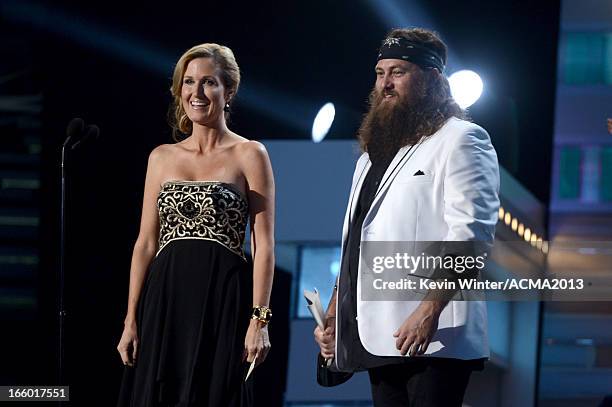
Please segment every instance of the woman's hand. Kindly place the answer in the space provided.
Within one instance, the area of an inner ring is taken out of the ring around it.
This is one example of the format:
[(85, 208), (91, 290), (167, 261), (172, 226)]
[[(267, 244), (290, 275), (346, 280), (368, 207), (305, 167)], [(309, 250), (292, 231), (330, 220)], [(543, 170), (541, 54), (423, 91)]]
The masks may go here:
[(126, 323), (119, 343), (116, 349), (119, 351), (123, 364), (128, 366), (133, 367), (136, 361), (138, 349), (139, 340), (138, 339), (136, 323), (132, 322), (133, 323)]
[(247, 363), (251, 363), (256, 358), (256, 366), (262, 363), (266, 358), (271, 346), (268, 333), (267, 325), (264, 325), (262, 322), (255, 319), (251, 319), (245, 338), (243, 360), (246, 358)]

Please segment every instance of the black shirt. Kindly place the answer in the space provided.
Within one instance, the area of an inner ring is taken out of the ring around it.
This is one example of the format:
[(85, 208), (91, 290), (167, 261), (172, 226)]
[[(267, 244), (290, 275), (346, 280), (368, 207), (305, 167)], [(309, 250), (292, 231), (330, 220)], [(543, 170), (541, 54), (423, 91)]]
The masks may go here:
[(364, 349), (359, 338), (356, 317), (356, 300), (357, 278), (362, 228), (365, 218), (375, 197), (383, 177), (393, 157), (385, 159), (380, 159), (372, 164), (366, 175), (360, 191), (356, 191), (354, 195), (358, 197), (349, 227), (346, 244), (344, 248), (340, 286), (349, 288), (342, 293), (344, 297), (339, 304), (341, 305), (340, 318), (339, 340), (342, 345), (339, 350), (345, 350), (341, 356), (342, 360), (341, 366), (348, 370), (357, 371), (390, 363), (399, 363), (402, 358), (396, 357), (383, 357), (372, 355)]

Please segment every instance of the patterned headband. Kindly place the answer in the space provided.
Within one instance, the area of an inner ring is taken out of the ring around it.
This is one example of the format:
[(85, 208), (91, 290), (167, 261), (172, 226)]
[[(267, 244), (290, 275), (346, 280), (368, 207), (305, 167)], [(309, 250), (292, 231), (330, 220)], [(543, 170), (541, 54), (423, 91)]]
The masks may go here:
[(379, 50), (377, 61), (384, 59), (401, 59), (415, 64), (423, 68), (436, 68), (441, 74), (444, 70), (444, 63), (442, 58), (438, 53), (431, 49), (412, 42), (402, 37), (389, 37), (384, 40)]

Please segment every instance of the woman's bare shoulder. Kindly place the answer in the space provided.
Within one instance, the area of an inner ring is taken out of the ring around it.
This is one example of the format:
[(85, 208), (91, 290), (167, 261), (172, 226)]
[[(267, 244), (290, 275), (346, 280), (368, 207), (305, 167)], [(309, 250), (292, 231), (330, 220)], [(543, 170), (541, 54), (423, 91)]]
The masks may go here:
[(251, 140), (241, 137), (243, 139), (236, 143), (235, 147), (236, 151), (241, 157), (250, 158), (258, 157), (267, 156), (267, 152), (265, 147), (260, 141)]
[(245, 140), (245, 141), (236, 146), (235, 155), (240, 166), (242, 173), (250, 183), (254, 178), (263, 179), (268, 178), (270, 171), (270, 161), (267, 150), (261, 142), (253, 140)]
[(149, 159), (153, 161), (164, 161), (168, 159), (176, 153), (177, 148), (175, 144), (161, 144), (154, 148), (149, 155)]

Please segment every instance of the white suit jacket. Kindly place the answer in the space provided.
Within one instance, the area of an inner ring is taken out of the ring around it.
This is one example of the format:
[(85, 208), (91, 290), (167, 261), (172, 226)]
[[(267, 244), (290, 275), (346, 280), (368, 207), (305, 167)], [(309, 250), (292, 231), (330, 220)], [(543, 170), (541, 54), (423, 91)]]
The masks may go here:
[[(479, 241), (492, 244), (499, 205), (499, 172), (497, 156), (486, 131), (478, 125), (452, 117), (435, 133), (410, 150), (409, 146), (400, 149), (381, 180), (377, 194), (364, 220), (361, 232), (361, 241)], [(450, 301), (440, 315), (438, 328), (424, 356), (469, 359), (489, 357), (486, 304), (482, 301)], [(357, 323), (360, 340), (367, 351), (377, 356), (401, 356), (395, 345), (394, 333), (418, 305), (420, 301), (361, 301), (361, 270), (359, 270), (357, 284)], [(367, 153), (363, 153), (357, 162), (343, 228), (342, 247), (346, 244), (348, 229), (365, 176), (371, 165)], [(346, 288), (339, 286), (338, 299)], [(425, 175), (415, 176), (416, 171), (422, 171)], [(340, 316), (337, 302), (337, 322)]]

